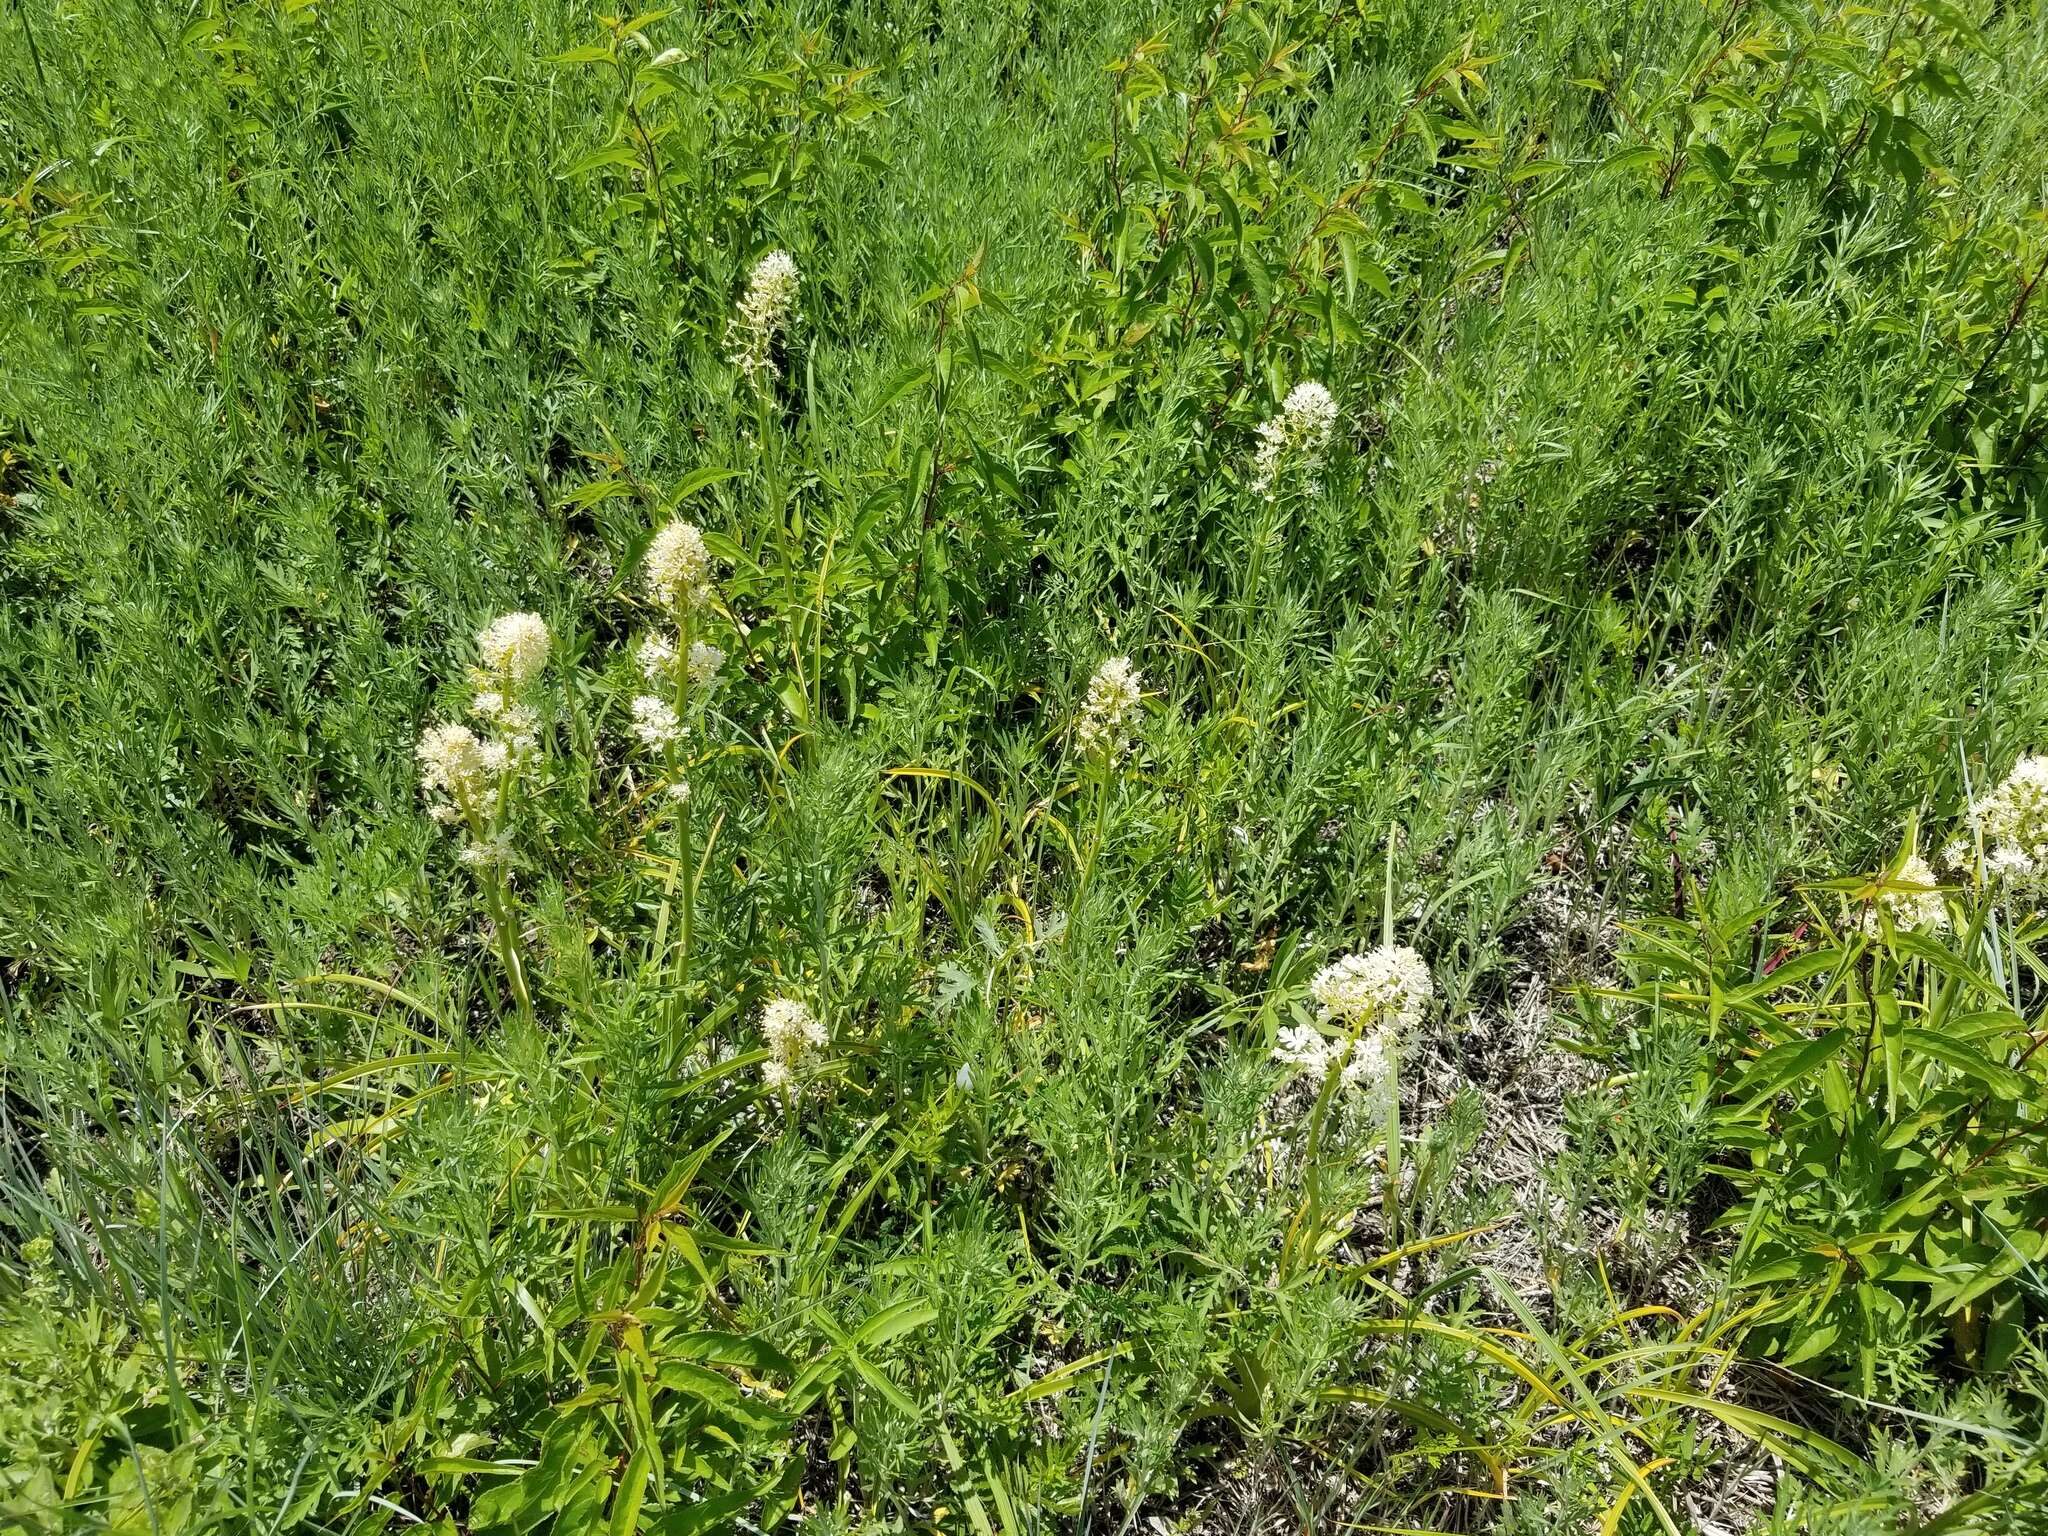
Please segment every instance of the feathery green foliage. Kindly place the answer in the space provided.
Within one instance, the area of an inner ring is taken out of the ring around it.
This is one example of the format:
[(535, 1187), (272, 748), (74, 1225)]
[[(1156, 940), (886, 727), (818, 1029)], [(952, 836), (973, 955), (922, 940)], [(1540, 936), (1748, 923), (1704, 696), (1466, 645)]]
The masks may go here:
[[(1906, 825), (1947, 826), (2048, 729), (2039, 664), (2048, 440), (2043, 161), (2048, 12), (1994, 2), (1397, 7), (1350, 0), (774, 2), (611, 17), (539, 0), (295, 0), (245, 7), (20, 0), (0, 25), (0, 1346), (0, 1530), (719, 1531), (806, 1521), (823, 1530), (1589, 1530), (1876, 1528), (1920, 1502), (1945, 1530), (1999, 1530), (2040, 1498), (2044, 1339), (2026, 1280), (1946, 1198), (1870, 1248), (1956, 1278), (1914, 1300), (1804, 1243), (1820, 1201), (1902, 1199), (1899, 1136), (1931, 1117), (2002, 1180), (1973, 1209), (2038, 1210), (2039, 990), (2024, 913), (1988, 977), (1972, 949), (1781, 932), (1785, 889), (1884, 863)], [(479, 627), (515, 609), (549, 625), (529, 766), (453, 831), (426, 816), (416, 744), (471, 709)], [(1282, 1071), (1283, 1030), (1334, 1030), (1309, 990), (1325, 960), (1387, 942), (1427, 958), (1435, 1001), (1395, 1048), (1393, 1092)], [(687, 733), (648, 744), (637, 643), (650, 630), (727, 652), (716, 686), (666, 694)], [(1573, 983), (1621, 983), (1573, 1043), (1621, 1064), (1610, 1080), (1517, 1087), (1560, 1062), (1547, 1005)], [(685, 615), (643, 581), (649, 542), (678, 519), (702, 527), (714, 591)], [(800, 272), (796, 314), (749, 353), (736, 305), (771, 250)], [(1144, 698), (1106, 737), (1080, 731), (1097, 667), (1120, 655)], [(770, 1001), (802, 1002), (827, 1038), (784, 1059), (760, 1027)], [(1641, 1238), (1738, 1199), (1739, 1246), (1701, 1228), (1646, 1260)], [(1612, 975), (1619, 921), (1666, 922), (1651, 971)], [(1309, 380), (1337, 407), (1326, 451), (1288, 401)], [(1869, 1159), (1809, 1172), (1818, 1138), (1850, 1126)], [(1788, 1121), (1753, 1074), (1825, 1081)], [(1742, 1006), (1668, 993), (1695, 972)]]

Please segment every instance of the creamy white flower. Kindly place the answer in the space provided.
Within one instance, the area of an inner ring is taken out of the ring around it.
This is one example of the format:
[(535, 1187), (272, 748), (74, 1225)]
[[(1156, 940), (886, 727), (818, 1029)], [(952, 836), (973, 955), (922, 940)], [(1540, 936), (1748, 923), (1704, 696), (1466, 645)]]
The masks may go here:
[(533, 613), (513, 612), (495, 619), (477, 635), (477, 646), (482, 668), (495, 679), (500, 679), (512, 689), (522, 688), (533, 681), (545, 667), (551, 646), (550, 632), (545, 622)]
[(679, 656), (674, 641), (665, 636), (649, 634), (637, 646), (636, 657), (643, 678), (651, 685), (672, 691), (679, 679), (685, 679), (691, 690), (700, 692), (708, 688), (716, 678), (727, 658), (726, 652), (716, 645), (702, 641), (692, 642), (686, 656)]
[(827, 1045), (829, 1036), (823, 1025), (803, 1002), (789, 998), (777, 998), (766, 1004), (760, 1018), (760, 1028), (764, 1044), (772, 1054), (763, 1067), (764, 1079), (772, 1089), (788, 1085), (805, 1062)]
[(700, 529), (684, 520), (675, 520), (662, 527), (650, 542), (643, 561), (644, 580), (652, 599), (673, 614), (681, 614), (703, 606), (711, 596), (711, 558)]
[(493, 868), (507, 866), (511, 860), (511, 849), (508, 839), (502, 835), (470, 843), (458, 855), (459, 861), (465, 866), (473, 868)]
[(786, 333), (796, 318), (796, 303), (800, 279), (795, 262), (785, 251), (775, 250), (762, 257), (752, 270), (746, 292), (740, 300), (728, 336), (728, 360), (757, 383), (774, 375), (773, 342), (777, 335)]
[(643, 678), (650, 683), (666, 682), (671, 676), (676, 659), (675, 644), (665, 636), (650, 633), (641, 640), (636, 650), (637, 663)]
[(1105, 660), (1091, 677), (1076, 726), (1077, 743), (1085, 753), (1104, 752), (1113, 756), (1122, 750), (1127, 738), (1127, 722), (1142, 698), (1142, 679), (1127, 657), (1118, 656)]
[(1392, 1032), (1384, 1027), (1366, 1030), (1357, 1039), (1334, 1042), (1331, 1060), (1341, 1064), (1340, 1086), (1353, 1091), (1376, 1091), (1392, 1074), (1394, 1070)]
[(699, 690), (707, 688), (716, 678), (726, 659), (726, 653), (718, 646), (701, 641), (691, 644), (687, 660), (687, 669), (691, 688)]
[(1274, 1061), (1299, 1073), (1319, 1075), (1327, 1069), (1330, 1043), (1313, 1025), (1303, 1023), (1286, 1026), (1281, 1029), (1272, 1053)]
[(1282, 1029), (1272, 1053), (1274, 1060), (1294, 1073), (1320, 1083), (1333, 1068), (1339, 1070), (1338, 1086), (1347, 1091), (1377, 1090), (1394, 1071), (1392, 1029), (1385, 1025), (1370, 1025), (1357, 1037), (1328, 1038), (1310, 1024), (1295, 1024)]
[(1973, 818), (1986, 844), (1985, 874), (1996, 883), (2019, 886), (2039, 883), (2048, 871), (2048, 756), (2030, 755), (2018, 760), (2008, 778), (1973, 808)]
[(1989, 884), (2000, 887), (2025, 888), (2036, 883), (2040, 872), (2039, 863), (2016, 848), (1998, 847), (1987, 851), (1984, 861), (1984, 877)]
[(637, 695), (632, 702), (633, 722), (630, 729), (643, 745), (652, 750), (664, 749), (679, 741), (682, 735), (681, 723), (674, 709), (664, 699), (651, 695)]
[(1388, 944), (1366, 953), (1343, 956), (1321, 969), (1311, 981), (1311, 994), (1320, 1007), (1324, 1018), (1348, 1027), (1387, 1025), (1401, 1031), (1418, 1022), (1433, 993), (1433, 981), (1427, 965), (1413, 948)]
[(466, 725), (449, 723), (429, 727), (422, 735), (416, 750), (421, 769), (422, 788), (429, 794), (444, 793), (457, 808), (467, 811), (477, 809), (503, 765), (502, 748), (496, 753)]
[(492, 725), (497, 733), (496, 738), (486, 743), (483, 750), (496, 766), (493, 771), (522, 767), (537, 752), (539, 719), (531, 707), (513, 701), (494, 689), (486, 689), (473, 696), (471, 712)]
[(764, 1039), (771, 1048), (786, 1056), (802, 1055), (807, 1049), (822, 1048), (827, 1040), (827, 1033), (808, 1006), (798, 999), (776, 998), (763, 1007), (760, 1024)]
[(1948, 927), (1949, 919), (1946, 903), (1937, 888), (1937, 877), (1927, 861), (1915, 854), (1908, 857), (1897, 874), (1891, 876), (1887, 888), (1877, 894), (1863, 915), (1863, 930), (1874, 935), (1881, 931), (1880, 913), (1889, 916), (1894, 927), (1902, 931), (1939, 931)]
[(670, 47), (662, 51), (649, 61), (649, 67), (660, 68), (668, 68), (682, 62), (685, 56), (681, 47)]
[(1298, 383), (1283, 401), (1280, 412), (1257, 428), (1259, 441), (1253, 456), (1252, 488), (1262, 495), (1273, 495), (1283, 468), (1294, 461), (1311, 474), (1321, 465), (1330, 444), (1338, 417), (1337, 404), (1324, 386), (1311, 380)]

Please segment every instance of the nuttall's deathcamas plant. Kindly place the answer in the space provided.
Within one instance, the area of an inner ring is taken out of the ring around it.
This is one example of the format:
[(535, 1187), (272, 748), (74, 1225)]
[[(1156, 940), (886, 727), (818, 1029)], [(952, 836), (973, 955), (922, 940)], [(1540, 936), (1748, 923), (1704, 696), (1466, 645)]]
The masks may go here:
[(1398, 1077), (1402, 1038), (1420, 1022), (1436, 989), (1428, 965), (1413, 948), (1388, 942), (1371, 951), (1340, 956), (1317, 971), (1308, 991), (1318, 1008), (1317, 1020), (1283, 1027), (1272, 1052), (1275, 1061), (1316, 1085), (1304, 1151), (1304, 1199), (1280, 1258), (1280, 1273), (1287, 1274), (1323, 1237), (1320, 1176), (1326, 1126), (1335, 1099), (1353, 1097), (1380, 1110), (1384, 1129), (1386, 1177), (1381, 1196), (1382, 1223), (1389, 1249), (1401, 1243), (1401, 1161)]
[(1072, 724), (1073, 742), (1081, 757), (1080, 779), (1093, 813), (1087, 843), (1082, 852), (1076, 898), (1077, 905), (1085, 900), (1105, 836), (1119, 762), (1129, 750), (1132, 720), (1143, 700), (1142, 677), (1127, 656), (1114, 656), (1102, 662), (1090, 678), (1079, 711)]
[(762, 1064), (763, 1084), (780, 1098), (786, 1107), (793, 1106), (801, 1086), (800, 1073), (828, 1045), (829, 1033), (807, 1004), (797, 999), (784, 997), (771, 1000), (762, 1010), (758, 1026), (769, 1056)]
[(661, 762), (665, 777), (661, 793), (673, 816), (676, 832), (675, 876), (678, 928), (673, 964), (677, 983), (687, 984), (694, 929), (698, 875), (689, 766), (693, 740), (700, 736), (710, 694), (727, 654), (702, 635), (716, 615), (712, 559), (700, 528), (679, 518), (666, 524), (650, 540), (642, 564), (643, 585), (654, 607), (673, 628), (644, 634), (635, 648), (635, 662), (647, 690), (632, 698), (630, 730), (643, 748)]
[(1129, 721), (1142, 699), (1142, 678), (1127, 657), (1117, 656), (1104, 661), (1090, 678), (1080, 712), (1074, 725), (1075, 741), (1084, 756), (1113, 764), (1129, 746)]
[(1319, 1024), (1337, 1028), (1334, 1038), (1316, 1024), (1300, 1023), (1284, 1028), (1273, 1053), (1276, 1060), (1319, 1083), (1333, 1070), (1346, 1091), (1377, 1092), (1396, 1072), (1401, 1037), (1419, 1022), (1434, 990), (1428, 965), (1413, 948), (1390, 944), (1362, 954), (1343, 955), (1317, 972), (1309, 990), (1319, 1009)]
[(1339, 413), (1335, 399), (1325, 386), (1313, 380), (1297, 383), (1288, 393), (1276, 414), (1259, 424), (1249, 477), (1252, 505), (1243, 513), (1247, 540), (1241, 556), (1242, 585), (1238, 593), (1244, 635), (1249, 639), (1263, 623), (1275, 596), (1274, 577), (1295, 551), (1299, 498), (1318, 494), (1322, 469), (1334, 436)]
[(533, 695), (549, 658), (550, 634), (545, 622), (532, 613), (514, 612), (496, 619), (476, 636), (477, 662), (470, 668), (471, 712), (485, 725), (484, 735), (461, 723), (440, 723), (424, 730), (416, 750), (430, 817), (465, 834), (460, 860), (474, 871), (485, 901), (502, 967), (522, 1013), (531, 1019), (532, 1004), (521, 956), (511, 881), (511, 830), (521, 787), (540, 750), (540, 717)]
[(1338, 418), (1338, 407), (1327, 387), (1313, 380), (1296, 384), (1287, 394), (1278, 413), (1260, 424), (1257, 430), (1258, 442), (1253, 456), (1250, 485), (1259, 496), (1275, 496), (1284, 475), (1295, 474), (1312, 486), (1331, 443)]
[(798, 322), (799, 271), (793, 258), (786, 251), (774, 250), (761, 257), (750, 272), (747, 286), (728, 327), (728, 359), (757, 389), (780, 375), (776, 347)]
[[(795, 584), (804, 558), (790, 491), (786, 456), (788, 452), (776, 398), (776, 386), (784, 371), (777, 350), (786, 346), (799, 319), (800, 272), (794, 258), (779, 248), (762, 256), (754, 265), (727, 328), (727, 357), (746, 383), (753, 410), (753, 448), (761, 474), (766, 520), (773, 531), (782, 595), (781, 632), (775, 650), (789, 662), (794, 679), (792, 700), (800, 717), (821, 710), (824, 683), (822, 655), (814, 655), (810, 664), (820, 693), (814, 700), (805, 679), (806, 615)], [(816, 648), (823, 645), (824, 613), (808, 614)]]

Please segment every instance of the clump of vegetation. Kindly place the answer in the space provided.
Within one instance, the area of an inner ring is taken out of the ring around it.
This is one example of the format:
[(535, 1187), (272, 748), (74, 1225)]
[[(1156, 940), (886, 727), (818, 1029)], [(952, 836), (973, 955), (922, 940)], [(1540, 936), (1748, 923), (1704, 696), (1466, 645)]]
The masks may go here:
[(2048, 1429), (2037, 944), (2048, 696), (2038, 678), (2048, 361), (2035, 294), (2048, 262), (2040, 167), (2048, 19), (2001, 4), (1386, 9), (1338, 0), (721, 8), (596, 17), (510, 0), (427, 14), (364, 0), (157, 13), (25, 2), (0, 21), (0, 272), (0, 1348), (0, 1530), (895, 1531), (1376, 1530), (2007, 1530), (2042, 1498)]

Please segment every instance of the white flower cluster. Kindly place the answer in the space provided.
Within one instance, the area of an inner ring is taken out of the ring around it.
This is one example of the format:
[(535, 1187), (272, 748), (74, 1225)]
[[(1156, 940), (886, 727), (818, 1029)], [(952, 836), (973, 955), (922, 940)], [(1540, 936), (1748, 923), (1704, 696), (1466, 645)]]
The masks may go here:
[(775, 250), (762, 257), (751, 271), (748, 287), (739, 304), (728, 334), (728, 359), (756, 384), (775, 375), (773, 345), (776, 335), (786, 333), (795, 321), (800, 276), (795, 262), (785, 251)]
[(1339, 1070), (1339, 1085), (1346, 1090), (1372, 1089), (1384, 1082), (1393, 1068), (1387, 1036), (1380, 1032), (1365, 1033), (1356, 1040), (1328, 1038), (1309, 1023), (1283, 1027), (1273, 1053), (1274, 1059), (1299, 1074), (1320, 1083), (1334, 1066)]
[(1413, 948), (1389, 944), (1366, 953), (1343, 956), (1321, 969), (1311, 982), (1311, 993), (1326, 1018), (1347, 1027), (1388, 1025), (1404, 1031), (1419, 1021), (1433, 993), (1433, 981), (1426, 963)]
[(650, 597), (672, 617), (680, 618), (707, 605), (712, 597), (711, 557), (700, 529), (684, 520), (673, 520), (657, 532), (648, 546), (643, 561), (643, 577)]
[(439, 820), (453, 820), (459, 813), (481, 814), (490, 791), (510, 765), (503, 745), (482, 740), (466, 724), (444, 723), (428, 727), (422, 735), (417, 748), (423, 790), (430, 796), (438, 793), (446, 796), (450, 804), (435, 804), (430, 811)]
[(633, 722), (630, 730), (649, 750), (660, 751), (679, 743), (683, 735), (682, 723), (673, 707), (657, 696), (644, 694), (635, 697), (632, 702)]
[(1973, 808), (1973, 819), (1984, 840), (1984, 874), (1991, 883), (2021, 888), (2038, 887), (2048, 882), (2048, 756), (2030, 755), (2018, 760), (2008, 778)]
[[(678, 637), (652, 632), (641, 639), (635, 653), (639, 672), (652, 691), (634, 697), (632, 732), (647, 749), (662, 752), (682, 741), (688, 730), (676, 704), (710, 689), (727, 657), (718, 646), (699, 640), (683, 648)], [(664, 526), (650, 543), (643, 562), (643, 577), (651, 598), (687, 632), (689, 622), (709, 605), (713, 593), (711, 556), (698, 527), (678, 519)]]
[(1076, 726), (1076, 739), (1084, 753), (1102, 752), (1112, 757), (1121, 752), (1127, 741), (1129, 718), (1141, 701), (1143, 680), (1128, 658), (1119, 656), (1103, 661), (1091, 678)]
[(544, 671), (552, 644), (548, 626), (534, 614), (521, 612), (503, 615), (480, 631), (476, 641), (479, 663), (469, 671), (474, 692), (469, 710), (489, 728), (485, 736), (459, 722), (430, 725), (422, 734), (416, 750), (431, 817), (445, 824), (466, 823), (479, 840), (478, 847), (465, 852), (465, 861), (474, 865), (503, 862), (508, 855), (498, 834), (485, 830), (498, 811), (499, 790), (537, 755), (539, 719), (536, 710), (522, 698)]
[(1257, 430), (1259, 441), (1253, 458), (1252, 487), (1260, 495), (1273, 496), (1282, 470), (1293, 461), (1312, 474), (1326, 456), (1338, 418), (1338, 406), (1328, 390), (1319, 382), (1305, 381), (1296, 385), (1287, 395), (1278, 414), (1261, 424)]
[(677, 655), (675, 644), (663, 635), (651, 633), (642, 638), (636, 650), (637, 663), (642, 676), (651, 683), (670, 677)]
[(538, 616), (528, 612), (513, 612), (495, 619), (478, 634), (477, 643), (481, 672), (515, 692), (531, 684), (545, 667), (552, 641), (548, 627)]
[(503, 868), (511, 863), (512, 853), (509, 837), (503, 831), (464, 846), (457, 858), (464, 866), (476, 869)]
[(678, 681), (677, 670), (679, 659), (690, 687), (694, 690), (705, 690), (715, 681), (727, 657), (721, 647), (702, 641), (692, 642), (685, 658), (679, 658), (675, 643), (663, 635), (651, 634), (643, 638), (637, 650), (637, 661), (643, 677), (649, 684), (671, 687)]
[(726, 659), (726, 654), (720, 647), (699, 640), (691, 645), (685, 663), (689, 683), (692, 688), (700, 691), (708, 689), (716, 679)]
[[(720, 647), (700, 640), (689, 644), (686, 652), (680, 651), (676, 638), (653, 632), (641, 638), (635, 653), (640, 675), (653, 691), (634, 697), (632, 733), (650, 750), (662, 751), (682, 741), (688, 730), (671, 699), (708, 692), (727, 658)], [(708, 558), (695, 529), (686, 524), (670, 524), (670, 528), (684, 528), (694, 539), (694, 549), (702, 558), (695, 575), (682, 575), (683, 589), (708, 590)], [(653, 565), (656, 549), (649, 548), (649, 586), (655, 588)], [(702, 599), (694, 599), (684, 606), (684, 614), (700, 605)], [(679, 546), (689, 545), (690, 540), (677, 540)]]
[(792, 1085), (799, 1070), (808, 1059), (827, 1045), (828, 1035), (823, 1025), (803, 1002), (788, 998), (776, 998), (765, 1005), (760, 1018), (760, 1028), (764, 1043), (772, 1054), (763, 1065), (763, 1079), (768, 1087), (779, 1092)]
[(1947, 906), (1939, 890), (1936, 874), (1924, 858), (1910, 854), (1898, 872), (1889, 877), (1886, 888), (1879, 892), (1863, 915), (1862, 924), (1865, 932), (1876, 936), (1881, 930), (1881, 915), (1888, 916), (1896, 930), (1933, 932), (1945, 929), (1949, 922)]
[(1435, 989), (1427, 964), (1415, 950), (1404, 946), (1384, 946), (1366, 953), (1343, 956), (1321, 969), (1311, 982), (1311, 994), (1319, 1006), (1322, 1022), (1341, 1031), (1334, 1039), (1312, 1025), (1300, 1024), (1283, 1028), (1273, 1052), (1274, 1059), (1297, 1074), (1320, 1079), (1335, 1067), (1344, 1089), (1375, 1088), (1392, 1076), (1400, 1035), (1418, 1023)]

